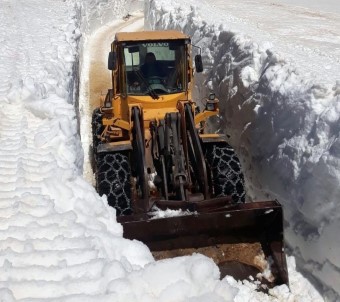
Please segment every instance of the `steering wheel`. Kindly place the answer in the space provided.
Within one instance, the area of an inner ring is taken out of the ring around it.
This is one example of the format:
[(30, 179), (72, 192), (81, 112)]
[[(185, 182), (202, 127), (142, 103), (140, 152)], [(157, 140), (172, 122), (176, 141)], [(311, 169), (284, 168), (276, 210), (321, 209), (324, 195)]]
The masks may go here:
[(157, 76), (149, 76), (147, 79), (147, 80), (150, 85), (153, 84), (165, 84), (165, 79), (163, 77)]

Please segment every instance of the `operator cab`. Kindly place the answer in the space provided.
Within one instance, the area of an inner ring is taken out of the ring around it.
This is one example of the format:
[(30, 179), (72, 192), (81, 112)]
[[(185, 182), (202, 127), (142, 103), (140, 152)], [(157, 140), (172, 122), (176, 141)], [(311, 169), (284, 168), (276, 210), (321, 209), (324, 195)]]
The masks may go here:
[[(112, 70), (113, 88), (114, 92), (125, 96), (129, 95), (134, 96), (150, 96), (154, 99), (158, 99), (159, 95), (163, 95), (181, 93), (187, 91), (192, 78), (191, 55), (191, 42), (188, 36), (179, 31), (168, 31), (121, 32), (116, 34), (114, 42), (111, 45), (111, 49), (108, 60), (108, 68)], [(203, 72), (201, 56), (196, 54), (195, 59), (195, 64), (196, 72)]]
[(186, 90), (188, 81), (186, 72), (187, 68), (186, 48), (185, 40), (176, 41), (170, 40), (158, 40), (160, 41), (126, 43), (123, 47), (123, 57), (124, 61), (123, 68), (123, 76), (125, 77), (127, 85), (127, 94), (132, 95), (148, 95), (152, 89), (158, 95), (178, 93)]

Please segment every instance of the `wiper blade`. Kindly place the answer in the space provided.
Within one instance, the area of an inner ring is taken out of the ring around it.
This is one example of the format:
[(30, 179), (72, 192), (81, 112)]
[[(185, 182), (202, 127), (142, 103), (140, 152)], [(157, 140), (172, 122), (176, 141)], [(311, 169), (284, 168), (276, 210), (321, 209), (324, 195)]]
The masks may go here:
[(141, 72), (136, 68), (133, 69), (140, 81), (141, 80), (147, 88), (147, 91), (150, 96), (154, 99), (159, 99), (159, 97), (158, 95), (150, 85)]

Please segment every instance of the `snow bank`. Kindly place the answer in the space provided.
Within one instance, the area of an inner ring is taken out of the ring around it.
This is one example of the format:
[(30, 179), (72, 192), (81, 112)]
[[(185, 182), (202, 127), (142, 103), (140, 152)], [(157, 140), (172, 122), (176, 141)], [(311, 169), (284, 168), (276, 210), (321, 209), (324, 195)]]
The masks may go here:
[(143, 8), (143, 1), (139, 0), (117, 0), (113, 1), (103, 0), (88, 0), (84, 1), (74, 0), (77, 4), (77, 9), (79, 13), (79, 20), (81, 20), (81, 29), (83, 33), (89, 34), (93, 32), (102, 26), (116, 19), (122, 18), (123, 16), (127, 16), (133, 11)]
[(0, 8), (0, 40), (2, 44), (0, 51), (0, 104), (0, 291), (0, 300), (7, 301), (26, 299), (58, 299), (65, 301), (71, 296), (105, 295), (112, 281), (120, 277), (112, 273), (111, 268), (118, 264), (124, 272), (140, 269), (146, 264), (154, 261), (150, 251), (141, 243), (122, 239), (122, 226), (116, 223), (115, 210), (107, 205), (106, 199), (98, 196), (93, 187), (82, 179), (83, 154), (78, 133), (78, 122), (75, 111), (77, 88), (78, 45), (81, 36), (79, 10), (74, 1), (31, 1), (18, 4), (6, 0)]
[[(284, 206), (286, 225), (286, 240), (298, 260), (299, 268), (309, 273), (327, 287), (340, 294), (340, 264), (338, 232), (340, 225), (339, 203), (340, 197), (340, 142), (339, 138), (340, 126), (340, 80), (334, 80), (334, 69), (340, 71), (339, 62), (335, 60), (331, 76), (325, 71), (321, 74), (311, 72), (299, 74), (299, 70), (308, 70), (308, 65), (322, 64), (323, 57), (316, 54), (310, 54), (294, 63), (285, 61), (285, 53), (277, 53), (273, 48), (272, 43), (266, 42), (260, 32), (254, 27), (244, 34), (228, 30), (229, 24), (234, 28), (243, 28), (248, 20), (236, 18), (229, 14), (226, 6), (224, 11), (202, 3), (196, 8), (194, 1), (190, 1), (185, 5), (181, 5), (176, 1), (146, 1), (147, 28), (156, 29), (179, 29), (192, 36), (193, 43), (203, 48), (203, 57), (205, 65), (205, 72), (197, 77), (196, 86), (196, 94), (201, 100), (210, 91), (214, 91), (219, 98), (223, 118), (219, 125), (220, 130), (230, 135), (231, 143), (236, 149), (242, 162), (246, 178), (249, 199), (277, 198)], [(214, 22), (214, 16), (224, 23)], [(329, 291), (330, 300), (336, 297)], [(260, 43), (256, 43), (256, 38), (258, 34)]]

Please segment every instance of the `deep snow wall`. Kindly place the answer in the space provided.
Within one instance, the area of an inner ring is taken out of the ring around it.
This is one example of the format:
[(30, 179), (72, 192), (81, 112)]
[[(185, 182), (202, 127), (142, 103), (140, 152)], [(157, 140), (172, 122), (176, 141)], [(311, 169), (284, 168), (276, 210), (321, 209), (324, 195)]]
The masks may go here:
[(250, 199), (277, 198), (284, 206), (286, 227), (285, 234), (287, 243), (296, 257), (298, 266), (313, 280), (318, 281), (329, 300), (335, 300), (340, 291), (340, 257), (337, 252), (339, 246), (338, 233), (340, 226), (340, 211), (339, 207), (340, 193), (340, 141), (339, 137), (340, 127), (339, 119), (340, 109), (340, 81), (320, 85), (314, 79), (306, 79), (298, 72), (299, 68), (287, 62), (269, 48), (270, 43), (257, 44), (251, 37), (229, 31), (227, 22), (223, 25), (207, 23), (203, 7), (197, 8), (188, 4), (180, 6), (176, 1), (167, 2), (150, 0), (145, 2), (145, 27), (151, 29), (179, 29), (190, 35), (194, 44), (202, 47), (205, 71), (196, 77), (196, 87), (194, 95), (200, 100), (212, 90), (219, 96), (222, 119), (218, 127), (229, 135), (231, 143), (237, 151), (244, 169), (247, 186), (247, 193)]
[[(81, 39), (82, 14), (88, 25), (90, 13), (86, 9), (86, 5), (94, 2), (86, 1), (25, 0), (21, 1), (2, 1), (0, 11), (0, 156), (0, 301), (30, 300), (89, 301), (98, 301), (97, 296), (91, 300), (90, 295), (105, 296), (110, 295), (110, 282), (118, 277), (110, 271), (122, 267), (120, 261), (124, 261), (129, 269), (144, 263), (139, 262), (146, 254), (149, 262), (154, 260), (146, 247), (138, 248), (142, 244), (123, 239), (121, 225), (117, 224), (114, 209), (108, 206), (106, 197), (99, 197), (94, 188), (82, 178), (83, 159), (75, 107), (77, 101), (79, 58)], [(113, 15), (118, 19), (126, 9), (122, 8)], [(128, 2), (120, 1), (122, 7)]]
[(143, 8), (143, 1), (139, 0), (117, 0), (113, 1), (103, 0), (90, 0), (82, 1), (76, 0), (78, 11), (80, 12), (81, 28), (83, 33), (90, 34), (103, 25), (111, 21), (127, 16), (134, 11)]

